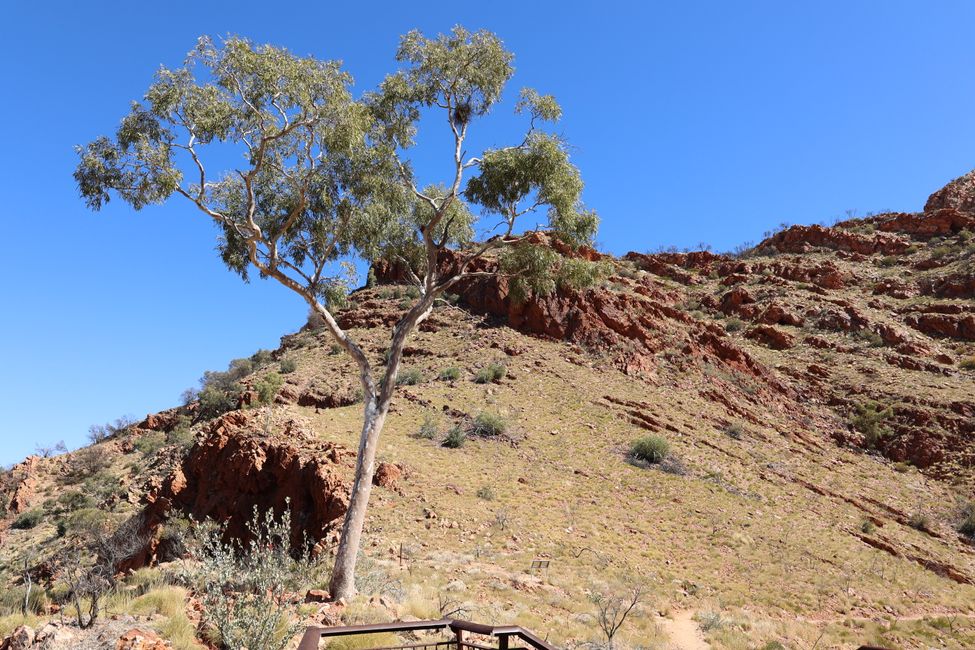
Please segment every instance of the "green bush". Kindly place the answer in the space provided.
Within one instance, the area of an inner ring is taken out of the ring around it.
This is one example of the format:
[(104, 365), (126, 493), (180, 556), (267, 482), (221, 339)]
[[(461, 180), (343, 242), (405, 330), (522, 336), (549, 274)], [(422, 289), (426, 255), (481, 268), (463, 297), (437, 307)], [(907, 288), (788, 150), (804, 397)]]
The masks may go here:
[(42, 510), (38, 509), (34, 509), (23, 513), (17, 517), (11, 525), (11, 528), (22, 530), (33, 529), (43, 520), (44, 514)]
[(975, 540), (975, 501), (969, 501), (963, 506), (961, 511), (962, 519), (958, 526), (958, 532), (974, 540)]
[(94, 501), (91, 496), (83, 492), (76, 490), (69, 490), (60, 494), (57, 498), (58, 505), (65, 511), (69, 512), (95, 506)]
[(501, 363), (493, 363), (488, 366), (479, 370), (475, 376), (475, 383), (483, 384), (501, 380), (506, 376), (506, 366)]
[(495, 499), (495, 495), (493, 489), (488, 486), (483, 486), (477, 490), (476, 495), (479, 498), (490, 501)]
[(273, 360), (273, 356), (271, 351), (263, 349), (259, 349), (249, 359), (252, 365), (257, 368), (261, 368), (270, 364)]
[(282, 359), (279, 365), (279, 370), (281, 374), (289, 374), (295, 371), (297, 367), (297, 363), (292, 357), (287, 357)]
[(911, 527), (921, 531), (930, 531), (931, 525), (931, 520), (925, 513), (914, 513), (909, 517), (908, 523)]
[(165, 446), (168, 437), (162, 432), (153, 431), (145, 434), (137, 439), (133, 444), (134, 448), (143, 454), (147, 456), (153, 455), (160, 449)]
[(396, 381), (396, 385), (416, 385), (422, 383), (424, 379), (422, 371), (418, 368), (409, 368), (400, 371), (397, 376)]
[(439, 419), (434, 415), (430, 413), (424, 415), (424, 419), (417, 434), (418, 437), (431, 440), (435, 438), (439, 430)]
[(258, 381), (255, 387), (258, 394), (258, 400), (260, 404), (270, 404), (274, 399), (283, 384), (283, 379), (279, 373), (275, 372), (270, 372)]
[(725, 321), (725, 328), (726, 332), (731, 333), (737, 332), (742, 330), (744, 326), (743, 321), (737, 318), (730, 318)]
[(670, 453), (670, 446), (667, 440), (661, 436), (655, 435), (648, 435), (634, 441), (631, 447), (630, 454), (634, 459), (652, 464), (656, 464), (662, 462)]
[(863, 521), (861, 525), (861, 531), (865, 534), (870, 535), (874, 533), (876, 529), (876, 525), (872, 521), (868, 519)]
[(864, 403), (856, 405), (856, 413), (851, 422), (853, 428), (862, 433), (866, 442), (869, 447), (875, 447), (885, 438), (891, 434), (891, 430), (885, 424), (886, 420), (892, 416), (893, 412), (890, 407), (884, 408), (876, 402), (869, 401)]
[(198, 397), (198, 413), (202, 419), (211, 419), (219, 416), (236, 408), (237, 404), (237, 395), (233, 392), (228, 391), (214, 386), (208, 386), (201, 390)]
[(739, 423), (731, 423), (725, 427), (724, 432), (730, 437), (735, 440), (741, 440), (745, 434), (745, 430), (743, 426)]
[(453, 366), (444, 369), (440, 372), (439, 377), (440, 380), (451, 381), (459, 379), (461, 375), (461, 370), (457, 367)]
[(342, 346), (338, 343), (331, 343), (329, 350), (330, 355), (339, 355), (343, 350)]
[(467, 433), (459, 425), (455, 425), (447, 434), (442, 444), (445, 448), (462, 448), (466, 441)]
[(506, 420), (499, 415), (488, 412), (480, 412), (474, 419), (470, 428), (470, 433), (474, 435), (490, 437), (504, 434), (508, 428), (508, 424)]
[(879, 263), (883, 267), (890, 267), (894, 266), (898, 264), (898, 258), (894, 256), (886, 256), (881, 258)]
[(962, 360), (959, 364), (960, 368), (967, 370), (975, 370), (975, 354)]

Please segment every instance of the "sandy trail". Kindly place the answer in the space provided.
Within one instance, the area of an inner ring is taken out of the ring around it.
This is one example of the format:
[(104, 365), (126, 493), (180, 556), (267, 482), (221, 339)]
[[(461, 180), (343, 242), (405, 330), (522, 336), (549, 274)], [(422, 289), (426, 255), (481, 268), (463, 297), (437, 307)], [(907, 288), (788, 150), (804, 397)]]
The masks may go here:
[(658, 618), (657, 623), (670, 639), (671, 645), (675, 650), (711, 650), (711, 646), (706, 642), (698, 624), (693, 618), (695, 611), (691, 610), (684, 610), (675, 614), (672, 618)]

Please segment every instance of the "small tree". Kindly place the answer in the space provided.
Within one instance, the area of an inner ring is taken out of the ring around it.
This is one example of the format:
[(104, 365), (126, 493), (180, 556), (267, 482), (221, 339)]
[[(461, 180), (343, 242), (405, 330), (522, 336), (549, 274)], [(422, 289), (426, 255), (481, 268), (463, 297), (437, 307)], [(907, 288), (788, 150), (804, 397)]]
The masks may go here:
[[(351, 79), (337, 63), (297, 57), (282, 49), (231, 37), (219, 45), (203, 37), (180, 69), (161, 68), (141, 103), (135, 103), (113, 138), (102, 137), (77, 150), (81, 159), (75, 175), (83, 199), (96, 211), (115, 195), (137, 209), (179, 196), (216, 224), (220, 232), (219, 250), (224, 262), (246, 280), (252, 269), (298, 293), (358, 367), (364, 406), (355, 477), (335, 561), (331, 590), (333, 599), (354, 594), (354, 572), (374, 472), (378, 441), (395, 389), (405, 343), (418, 324), (429, 316), (438, 297), (460, 281), (497, 273), (478, 261), (497, 253), (499, 271), (509, 277), (514, 295), (550, 292), (560, 285), (582, 287), (599, 275), (587, 262), (563, 257), (516, 234), (516, 223), (525, 216), (546, 208), (549, 226), (557, 237), (572, 246), (590, 242), (597, 225), (596, 215), (581, 206), (582, 180), (560, 137), (537, 130), (541, 122), (558, 120), (562, 112), (554, 98), (523, 89), (515, 111), (529, 115), (528, 128), (518, 144), (464, 157), (469, 128), (496, 104), (513, 72), (512, 56), (494, 34), (456, 28), (431, 40), (414, 30), (402, 38), (396, 58), (404, 66), (357, 102), (349, 90)], [(352, 255), (396, 265), (416, 288), (394, 329), (383, 368), (375, 369), (362, 347), (337, 323), (333, 310), (342, 305), (353, 277), (351, 265), (340, 263)], [(420, 186), (406, 153), (414, 144), (420, 116), (431, 111), (440, 112), (451, 134), (447, 154), (452, 170), (446, 182)], [(209, 149), (241, 148), (244, 165), (215, 173), (207, 158)], [(476, 245), (472, 236), (479, 216), (499, 235)], [(444, 263), (447, 250), (454, 251), (453, 264)]]
[(596, 608), (596, 622), (606, 638), (609, 650), (614, 647), (614, 638), (628, 618), (641, 603), (643, 596), (642, 587), (636, 586), (625, 594), (617, 593), (608, 593), (594, 592), (590, 598)]

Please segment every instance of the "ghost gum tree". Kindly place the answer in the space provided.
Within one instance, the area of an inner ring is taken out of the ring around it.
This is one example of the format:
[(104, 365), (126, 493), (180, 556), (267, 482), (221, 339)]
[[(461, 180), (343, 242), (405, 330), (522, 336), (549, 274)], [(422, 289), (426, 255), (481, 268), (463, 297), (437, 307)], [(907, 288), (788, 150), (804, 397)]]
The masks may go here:
[[(220, 254), (226, 265), (247, 280), (250, 273), (276, 280), (306, 301), (358, 368), (365, 402), (354, 483), (336, 554), (331, 589), (333, 599), (355, 594), (354, 572), (371, 488), (379, 437), (393, 397), (404, 345), (416, 326), (430, 314), (438, 297), (458, 282), (493, 272), (472, 270), (472, 263), (486, 255), (498, 256), (498, 272), (510, 277), (515, 294), (548, 293), (560, 285), (580, 288), (596, 280), (597, 267), (532, 245), (518, 231), (519, 218), (544, 210), (553, 235), (574, 247), (591, 241), (598, 223), (595, 213), (582, 209), (582, 180), (561, 138), (538, 129), (541, 123), (558, 121), (562, 112), (553, 97), (523, 89), (514, 110), (525, 115), (526, 130), (513, 145), (468, 156), (464, 148), (469, 130), (495, 106), (513, 73), (512, 57), (495, 34), (458, 28), (430, 40), (414, 30), (402, 38), (396, 57), (401, 68), (359, 99), (352, 96), (350, 76), (335, 62), (298, 57), (282, 49), (232, 37), (219, 42), (202, 37), (180, 69), (160, 68), (141, 102), (134, 102), (113, 138), (101, 137), (78, 150), (80, 161), (74, 175), (87, 206), (97, 211), (114, 195), (138, 210), (177, 197), (218, 225)], [(394, 326), (384, 368), (374, 366), (358, 342), (339, 325), (334, 315), (355, 276), (347, 261), (356, 257), (370, 263), (380, 260), (399, 264), (420, 293)], [(452, 173), (438, 183), (420, 184), (409, 158), (422, 117), (438, 113), (450, 135), (443, 153)], [(459, 262), (448, 271), (438, 265), (438, 255), (450, 248)], [(485, 223), (487, 236), (479, 243), (474, 241), (474, 229)]]

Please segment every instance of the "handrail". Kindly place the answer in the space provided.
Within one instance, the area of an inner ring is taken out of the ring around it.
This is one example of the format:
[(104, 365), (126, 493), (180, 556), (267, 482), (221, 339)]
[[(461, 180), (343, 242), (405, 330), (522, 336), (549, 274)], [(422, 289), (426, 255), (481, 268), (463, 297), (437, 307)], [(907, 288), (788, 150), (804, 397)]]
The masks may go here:
[[(424, 630), (450, 630), (457, 635), (456, 643), (458, 647), (479, 647), (473, 644), (463, 642), (463, 633), (468, 632), (481, 635), (498, 637), (501, 650), (509, 648), (509, 638), (514, 637), (523, 641), (536, 650), (560, 650), (521, 626), (493, 626), (456, 619), (442, 619), (438, 620), (407, 622), (397, 622), (362, 625), (327, 627), (310, 626), (306, 630), (297, 650), (318, 650), (320, 640), (324, 637), (329, 637), (387, 632), (406, 632)], [(407, 648), (411, 646), (395, 646), (399, 648)]]

